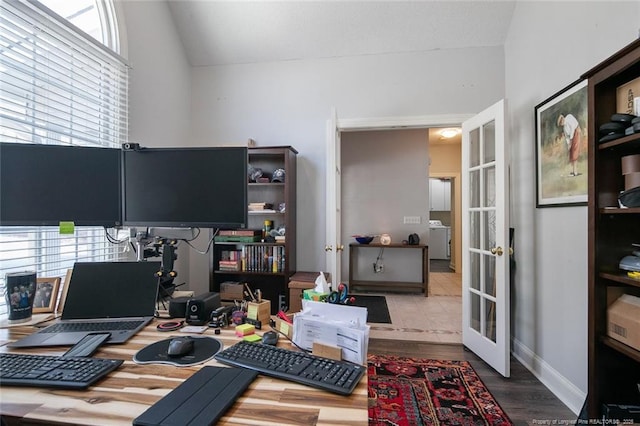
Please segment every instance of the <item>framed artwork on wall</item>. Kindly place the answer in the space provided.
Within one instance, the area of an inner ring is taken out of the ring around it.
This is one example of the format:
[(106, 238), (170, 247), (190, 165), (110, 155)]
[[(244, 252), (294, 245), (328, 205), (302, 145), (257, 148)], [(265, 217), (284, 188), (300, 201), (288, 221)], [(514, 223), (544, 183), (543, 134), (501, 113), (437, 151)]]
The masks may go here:
[(535, 106), (536, 177), (537, 207), (556, 207), (587, 204), (588, 190), (588, 180), (587, 171), (588, 165), (587, 138), (588, 124), (587, 95), (587, 80), (578, 80)]

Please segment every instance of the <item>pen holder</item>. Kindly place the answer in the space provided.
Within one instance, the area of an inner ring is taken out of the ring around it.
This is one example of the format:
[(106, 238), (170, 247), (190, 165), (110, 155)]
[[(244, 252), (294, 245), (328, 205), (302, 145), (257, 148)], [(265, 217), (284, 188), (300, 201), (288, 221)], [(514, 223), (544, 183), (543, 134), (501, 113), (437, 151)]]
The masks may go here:
[(249, 302), (247, 305), (247, 318), (260, 321), (263, 325), (268, 325), (271, 313), (271, 305), (269, 300), (263, 300), (260, 302)]

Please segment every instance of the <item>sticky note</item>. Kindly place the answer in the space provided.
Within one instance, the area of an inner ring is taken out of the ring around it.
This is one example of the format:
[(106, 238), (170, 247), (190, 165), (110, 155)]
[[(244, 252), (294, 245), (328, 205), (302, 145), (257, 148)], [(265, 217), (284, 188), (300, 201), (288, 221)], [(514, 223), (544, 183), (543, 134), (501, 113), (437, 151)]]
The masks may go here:
[(283, 321), (280, 324), (280, 331), (286, 335), (289, 335), (289, 324)]
[(243, 340), (251, 342), (254, 342), (261, 341), (262, 337), (256, 334), (251, 334), (246, 336), (245, 337), (244, 335)]
[(75, 225), (73, 221), (61, 221), (59, 224), (59, 234), (65, 235), (70, 234), (74, 234), (75, 229)]
[(247, 317), (250, 319), (257, 320), (258, 308), (258, 306), (254, 304), (249, 304), (247, 308)]
[(255, 326), (254, 326), (250, 324), (242, 324), (235, 327), (235, 331), (236, 335), (240, 337), (255, 333)]

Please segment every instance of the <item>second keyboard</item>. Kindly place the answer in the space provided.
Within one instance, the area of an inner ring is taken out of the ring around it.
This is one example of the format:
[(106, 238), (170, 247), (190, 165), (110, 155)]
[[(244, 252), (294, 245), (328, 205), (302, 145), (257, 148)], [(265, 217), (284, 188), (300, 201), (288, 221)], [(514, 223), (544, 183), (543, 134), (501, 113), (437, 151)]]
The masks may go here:
[(242, 341), (215, 355), (215, 359), (222, 363), (254, 370), (262, 374), (299, 383), (343, 395), (351, 394), (366, 371), (365, 367), (345, 361), (341, 361), (324, 358), (309, 354), (258, 343), (251, 343)]

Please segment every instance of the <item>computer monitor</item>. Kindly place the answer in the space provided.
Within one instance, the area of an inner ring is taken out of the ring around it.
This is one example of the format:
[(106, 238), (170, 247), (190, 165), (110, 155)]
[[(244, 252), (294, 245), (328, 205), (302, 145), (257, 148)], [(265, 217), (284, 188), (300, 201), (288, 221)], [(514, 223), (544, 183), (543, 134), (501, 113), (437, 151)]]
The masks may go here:
[(14, 143), (0, 143), (0, 226), (58, 226), (61, 221), (72, 221), (78, 226), (100, 226), (113, 227), (121, 224), (120, 169), (120, 149), (110, 148)]
[(247, 225), (247, 147), (202, 147), (200, 148), (138, 148), (122, 150), (122, 170), (123, 222), (125, 226), (190, 227), (217, 228), (223, 227), (242, 228)]

